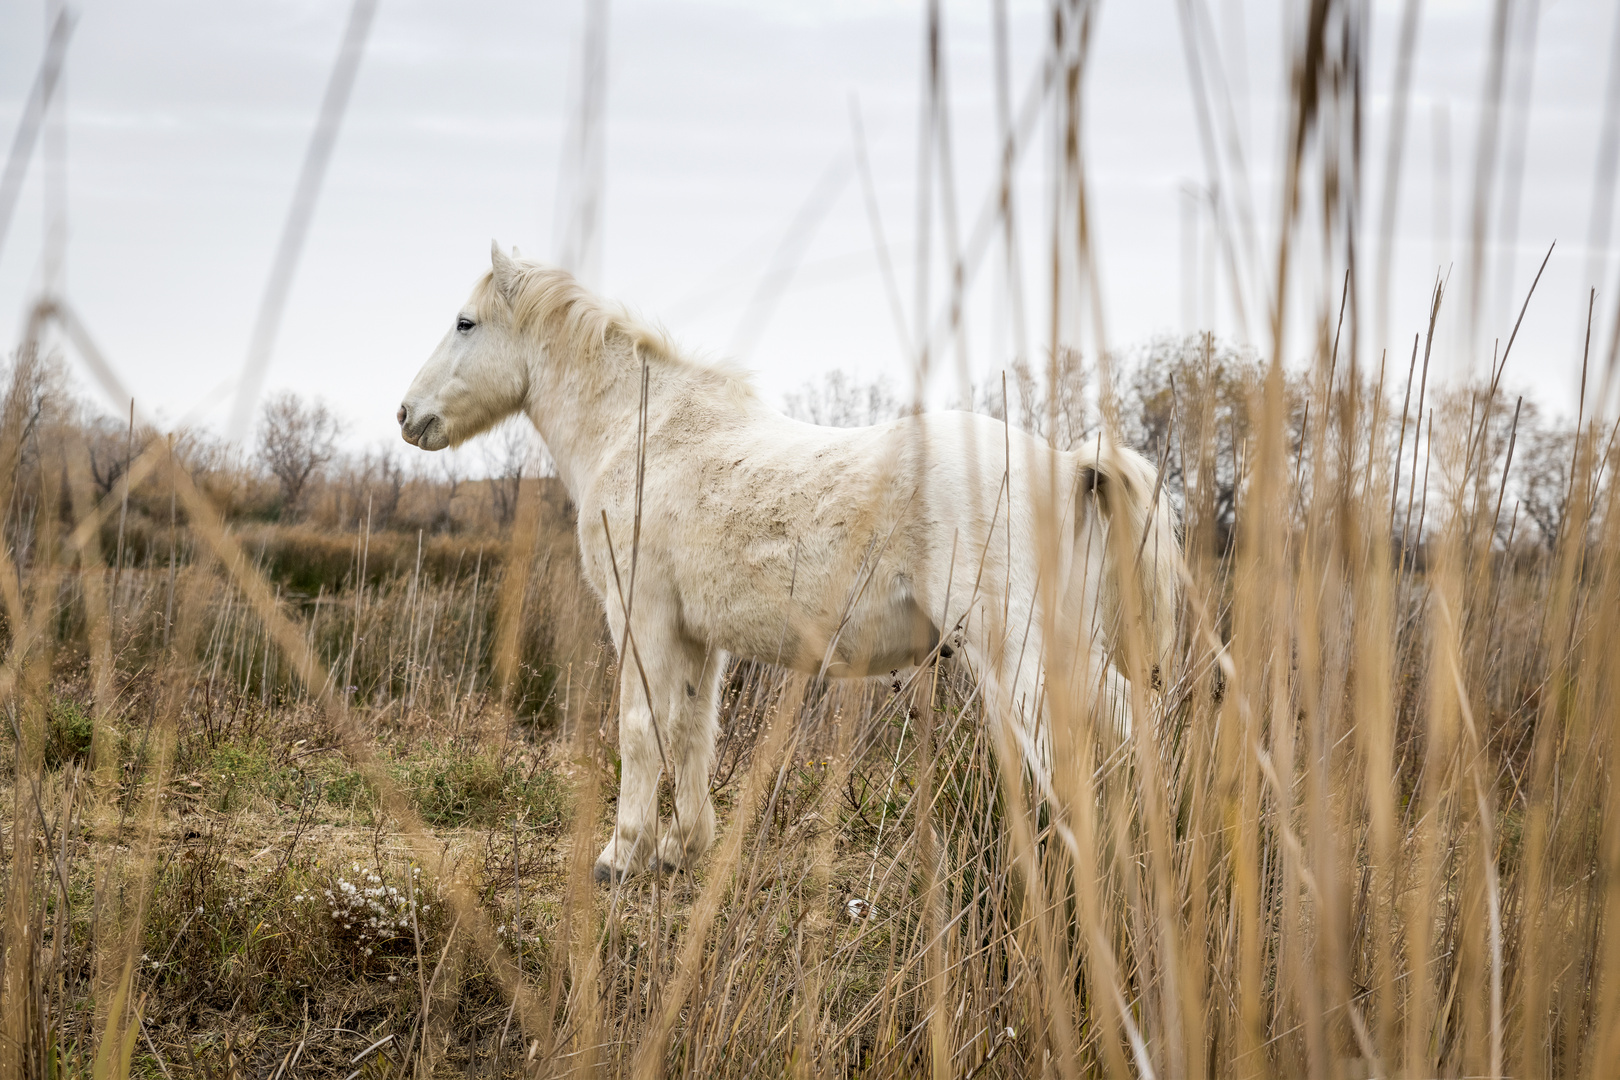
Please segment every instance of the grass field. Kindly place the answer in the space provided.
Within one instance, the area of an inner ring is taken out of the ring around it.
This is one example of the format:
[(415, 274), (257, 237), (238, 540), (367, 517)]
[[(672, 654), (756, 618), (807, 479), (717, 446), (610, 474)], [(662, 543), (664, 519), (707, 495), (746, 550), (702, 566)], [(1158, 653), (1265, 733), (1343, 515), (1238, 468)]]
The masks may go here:
[[(597, 887), (588, 869), (612, 822), (614, 661), (596, 599), (578, 578), (568, 499), (554, 480), (527, 480), (516, 521), (501, 531), (475, 484), (438, 534), (411, 528), (410, 497), (393, 530), (341, 523), (336, 473), (299, 523), (277, 523), (272, 499), (221, 522), (203, 491), (265, 482), (193, 471), (159, 438), (129, 449), (139, 484), (93, 502), (75, 412), (51, 390), (5, 445), (13, 457), (7, 607), (4, 1054), (28, 1074), (311, 1075), (672, 1069), (703, 1073), (1281, 1075), (1600, 1075), (1617, 1005), (1603, 973), (1619, 831), (1609, 812), (1616, 602), (1611, 432), (1532, 430), (1488, 390), (1443, 400), (1419, 461), (1410, 424), (1367, 377), (1269, 382), (1262, 367), (1190, 340), (1158, 361), (1175, 372), (1165, 494), (1182, 508), (1189, 564), (1179, 659), (1129, 741), (1053, 701), (1063, 808), (1035, 800), (983, 714), (973, 672), (952, 661), (892, 680), (823, 683), (742, 662), (726, 678), (716, 793), (723, 839), (694, 874)], [(1559, 532), (1532, 529), (1521, 510), (1533, 494), (1507, 460), (1537, 439), (1571, 455)], [(1149, 431), (1164, 397), (1145, 376), (1122, 402), (1128, 423)], [(19, 363), (7, 401), (29, 392)]]
[[(1012, 385), (967, 399), (1066, 448), (1108, 429), (1158, 461), (1187, 551), (1175, 662), (1156, 671), (1131, 669), (1138, 721), (1127, 739), (1093, 718), (1085, 689), (1048, 674), (1055, 796), (1040, 800), (961, 658), (875, 680), (834, 682), (734, 661), (724, 680), (715, 848), (690, 873), (595, 885), (590, 866), (610, 832), (617, 786), (615, 650), (577, 565), (573, 507), (558, 480), (512, 471), (477, 482), (375, 456), (325, 463), (302, 488), (195, 432), (152, 433), (86, 411), (39, 335), (47, 306), (8, 365), (0, 408), (0, 696), (6, 752), (0, 765), (0, 1076), (384, 1079), (433, 1075), (1468, 1077), (1608, 1077), (1620, 1049), (1620, 814), (1613, 783), (1620, 738), (1620, 456), (1609, 402), (1616, 351), (1589, 336), (1581, 414), (1555, 421), (1512, 393), (1511, 338), (1479, 382), (1429, 377), (1436, 318), (1410, 351), (1368, 347), (1359, 251), (1360, 85), (1354, 8), (1326, 3), (1299, 33), (1281, 233), (1268, 260), (1263, 359), (1203, 335), (1154, 343), (1136, 366), (1075, 351), (1057, 324), (1037, 357), (1014, 357)], [(1089, 7), (1057, 6), (1051, 57), (1053, 310), (1089, 303), (1079, 95)], [(1292, 319), (1307, 325), (1305, 354), (1288, 357)], [(936, 78), (924, 114), (946, 131)], [(1441, 277), (1430, 306), (1454, 304)]]

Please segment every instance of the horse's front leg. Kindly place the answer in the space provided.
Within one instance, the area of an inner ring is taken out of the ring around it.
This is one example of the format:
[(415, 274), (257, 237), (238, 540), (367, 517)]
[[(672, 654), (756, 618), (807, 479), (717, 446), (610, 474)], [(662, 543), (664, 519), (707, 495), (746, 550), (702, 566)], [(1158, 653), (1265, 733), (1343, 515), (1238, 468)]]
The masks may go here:
[(658, 842), (657, 857), (662, 870), (671, 871), (687, 868), (710, 847), (715, 835), (715, 812), (708, 792), (716, 746), (719, 681), (725, 666), (725, 654), (717, 649), (704, 648), (690, 642), (682, 642), (683, 664), (686, 674), (681, 683), (678, 704), (672, 707), (668, 750), (674, 782), (675, 814)]
[[(683, 867), (709, 847), (714, 831), (714, 817), (707, 788), (714, 747), (715, 702), (721, 656), (685, 641), (674, 627), (637, 614), (635, 635), (627, 645), (620, 666), (620, 736), (621, 780), (614, 835), (595, 863), (595, 878), (606, 881), (631, 876), (655, 860), (672, 868)], [(658, 781), (667, 771), (675, 785), (675, 813), (661, 837), (658, 813)], [(610, 620), (610, 630), (622, 638), (622, 620)]]

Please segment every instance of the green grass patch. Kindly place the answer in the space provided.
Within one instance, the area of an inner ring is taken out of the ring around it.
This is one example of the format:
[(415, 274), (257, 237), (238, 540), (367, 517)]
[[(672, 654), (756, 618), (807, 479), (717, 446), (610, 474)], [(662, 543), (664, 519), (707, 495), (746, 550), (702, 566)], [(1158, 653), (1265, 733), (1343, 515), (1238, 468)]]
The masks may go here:
[[(563, 828), (570, 809), (568, 786), (554, 771), (464, 741), (425, 739), (386, 752), (389, 769), (418, 814), (430, 826), (487, 828), (521, 818), (529, 827), (547, 831)], [(363, 820), (372, 820), (380, 802), (371, 783), (338, 752), (290, 753), (285, 746), (261, 738), (246, 742), (227, 742), (208, 749), (199, 747), (188, 766), (192, 778), (187, 781), (211, 809), (222, 812), (240, 808), (246, 798), (262, 797), (285, 807), (306, 806), (312, 800), (333, 810), (342, 810)]]
[(48, 709), (44, 753), (46, 768), (54, 770), (71, 763), (88, 762), (94, 733), (94, 720), (87, 708), (70, 698), (52, 698)]
[(417, 743), (410, 755), (395, 762), (395, 773), (417, 811), (428, 824), (444, 827), (466, 826), (488, 827), (520, 816), (537, 829), (559, 828), (566, 822), (569, 796), (564, 782), (552, 771), (539, 767), (526, 770), (487, 751), (462, 749), (451, 741)]

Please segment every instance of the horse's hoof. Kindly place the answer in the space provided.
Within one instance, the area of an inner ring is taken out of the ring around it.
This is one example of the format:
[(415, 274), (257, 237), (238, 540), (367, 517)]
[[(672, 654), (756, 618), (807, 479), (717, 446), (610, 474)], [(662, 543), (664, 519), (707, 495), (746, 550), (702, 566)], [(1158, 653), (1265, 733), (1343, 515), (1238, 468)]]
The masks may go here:
[(679, 872), (681, 868), (678, 864), (665, 860), (658, 860), (656, 867), (658, 871), (666, 875), (673, 875)]
[(613, 869), (610, 864), (598, 862), (593, 869), (593, 879), (600, 883), (611, 883), (623, 879), (626, 875)]

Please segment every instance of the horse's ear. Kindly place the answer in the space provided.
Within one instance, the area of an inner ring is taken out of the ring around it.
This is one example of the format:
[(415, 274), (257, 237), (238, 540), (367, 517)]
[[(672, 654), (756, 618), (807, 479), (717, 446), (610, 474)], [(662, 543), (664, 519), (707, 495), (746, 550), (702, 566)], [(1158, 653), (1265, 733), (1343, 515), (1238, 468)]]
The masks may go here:
[(517, 268), (514, 262), (502, 252), (497, 242), (492, 240), (491, 258), (494, 283), (501, 294), (510, 300), (517, 277)]

